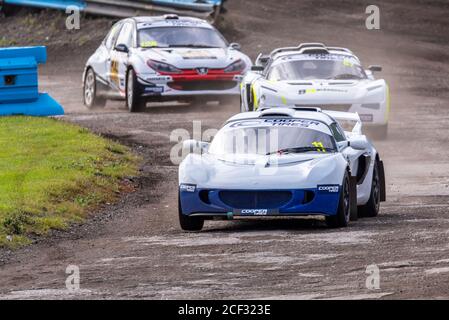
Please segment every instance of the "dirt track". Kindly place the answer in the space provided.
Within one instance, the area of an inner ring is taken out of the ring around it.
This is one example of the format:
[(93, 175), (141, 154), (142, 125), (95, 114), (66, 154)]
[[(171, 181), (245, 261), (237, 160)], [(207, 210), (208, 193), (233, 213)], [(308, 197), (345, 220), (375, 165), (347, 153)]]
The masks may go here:
[[(381, 9), (381, 31), (367, 31), (364, 26), (366, 2), (354, 5), (352, 1), (246, 1), (229, 1), (226, 31), (254, 57), (259, 51), (268, 51), (275, 47), (311, 41), (351, 47), (366, 64), (381, 64), (384, 68), (382, 75), (390, 83), (392, 98), (391, 132), (388, 140), (375, 142), (387, 166), (387, 199), (378, 218), (360, 220), (346, 229), (328, 230), (320, 222), (306, 221), (244, 222), (208, 222), (202, 233), (182, 233), (177, 225), (177, 167), (169, 163), (170, 133), (175, 128), (192, 129), (192, 120), (201, 120), (204, 128), (218, 128), (227, 117), (238, 111), (238, 106), (219, 108), (214, 105), (193, 108), (182, 106), (152, 106), (143, 114), (128, 114), (118, 102), (109, 103), (105, 111), (98, 113), (87, 112), (81, 104), (80, 81), (83, 64), (94, 47), (80, 52), (74, 60), (67, 52), (50, 51), (50, 63), (42, 69), (41, 85), (65, 105), (68, 119), (133, 146), (145, 159), (139, 191), (126, 196), (120, 203), (105, 208), (83, 226), (76, 226), (69, 232), (56, 233), (48, 239), (14, 253), (6, 254), (0, 269), (0, 298), (143, 298), (160, 299), (183, 298), (249, 298), (449, 298), (449, 114), (447, 110), (449, 61), (448, 5), (441, 1), (378, 1)], [(69, 293), (65, 288), (65, 270), (68, 264), (79, 265), (81, 272), (81, 292)], [(369, 290), (365, 287), (366, 267), (375, 263), (380, 269), (380, 290)]]

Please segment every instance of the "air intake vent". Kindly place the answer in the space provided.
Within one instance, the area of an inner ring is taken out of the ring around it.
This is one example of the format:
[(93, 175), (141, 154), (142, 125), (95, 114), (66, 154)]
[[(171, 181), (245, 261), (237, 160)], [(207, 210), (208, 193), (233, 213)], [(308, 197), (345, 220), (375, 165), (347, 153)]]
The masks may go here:
[(293, 82), (291, 83), (287, 83), (290, 85), (305, 86), (313, 85), (312, 83), (308, 82)]
[(220, 191), (219, 194), (220, 200), (228, 206), (237, 209), (273, 209), (281, 207), (285, 205), (290, 201), (292, 197), (292, 193), (289, 191)]
[(307, 111), (316, 112), (320, 112), (322, 111), (321, 108), (317, 107), (310, 106), (296, 105), (295, 105), (294, 109), (298, 111)]
[(179, 18), (179, 16), (174, 14), (166, 14), (168, 15), (164, 15), (164, 19), (169, 20), (178, 20)]

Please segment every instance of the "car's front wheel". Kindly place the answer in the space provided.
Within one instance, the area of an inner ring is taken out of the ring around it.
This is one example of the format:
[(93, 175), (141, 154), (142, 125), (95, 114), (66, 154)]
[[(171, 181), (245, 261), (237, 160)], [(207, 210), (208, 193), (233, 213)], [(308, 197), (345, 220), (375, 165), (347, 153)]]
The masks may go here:
[(376, 217), (379, 213), (381, 197), (381, 184), (377, 160), (374, 165), (373, 171), (373, 175), (371, 188), (370, 197), (368, 201), (365, 205), (359, 207), (358, 213), (360, 217)]
[(179, 194), (178, 197), (178, 212), (180, 225), (183, 230), (188, 231), (199, 231), (203, 228), (204, 224), (204, 219), (200, 217), (190, 217), (182, 213), (182, 208)]
[(349, 176), (347, 171), (344, 176), (340, 193), (339, 205), (338, 206), (337, 214), (333, 216), (326, 216), (326, 223), (329, 227), (334, 228), (346, 227), (349, 223), (351, 214), (351, 197), (350, 192), (351, 192)]
[(85, 106), (89, 109), (95, 109), (104, 108), (106, 103), (106, 99), (98, 95), (96, 77), (95, 73), (92, 68), (89, 68), (86, 73), (84, 81), (83, 92), (83, 101)]
[(133, 69), (129, 69), (127, 73), (126, 90), (126, 103), (127, 107), (130, 112), (140, 112), (144, 110), (146, 105), (145, 101), (140, 95), (141, 93), (138, 86), (137, 77)]

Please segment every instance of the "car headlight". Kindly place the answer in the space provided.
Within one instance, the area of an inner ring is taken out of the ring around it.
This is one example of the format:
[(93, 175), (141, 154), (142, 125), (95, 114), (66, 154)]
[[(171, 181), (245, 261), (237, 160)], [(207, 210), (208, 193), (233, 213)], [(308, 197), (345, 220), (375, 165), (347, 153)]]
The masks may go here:
[(154, 60), (148, 60), (147, 63), (148, 66), (154, 70), (161, 73), (180, 73), (183, 72), (179, 69), (169, 64)]
[(224, 72), (229, 73), (242, 72), (245, 70), (246, 66), (245, 62), (243, 60), (239, 59), (224, 69)]

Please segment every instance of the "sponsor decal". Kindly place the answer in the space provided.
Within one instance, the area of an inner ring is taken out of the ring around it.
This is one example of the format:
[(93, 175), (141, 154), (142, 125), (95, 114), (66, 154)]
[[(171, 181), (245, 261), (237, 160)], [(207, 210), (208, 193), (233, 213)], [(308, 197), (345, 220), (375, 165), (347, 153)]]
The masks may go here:
[(118, 86), (120, 85), (119, 82), (119, 62), (116, 60), (112, 60), (110, 66), (110, 81)]
[(209, 69), (205, 67), (199, 67), (201, 68), (197, 68), (196, 70), (199, 75), (207, 75), (209, 71)]
[(152, 76), (150, 77), (146, 77), (145, 80), (150, 82), (153, 81), (166, 81), (170, 80), (170, 77), (166, 76)]
[(217, 57), (211, 54), (209, 51), (205, 50), (190, 50), (181, 54), (183, 59), (187, 60), (192, 59), (217, 59)]
[(349, 91), (347, 90), (342, 89), (326, 88), (318, 88), (316, 89), (303, 89), (298, 91), (298, 94), (301, 95), (310, 93), (323, 92), (332, 92), (345, 93)]
[(371, 114), (359, 114), (359, 116), (362, 122), (373, 122), (373, 115)]
[(191, 26), (195, 27), (196, 26), (202, 25), (204, 23), (201, 21), (192, 21), (173, 19), (168, 19), (164, 21), (168, 24), (175, 26), (183, 26), (187, 27)]
[(248, 216), (261, 216), (274, 215), (279, 214), (279, 211), (275, 209), (237, 209), (233, 211), (234, 216), (235, 215)]
[(145, 90), (144, 88), (145, 93), (155, 93), (155, 94), (164, 92), (164, 87), (159, 87), (155, 86), (157, 87), (145, 87)]
[(340, 89), (336, 89), (324, 88), (320, 88), (322, 89), (317, 89), (318, 92), (337, 92), (344, 93), (348, 92), (348, 90)]
[(338, 193), (339, 191), (339, 185), (318, 185), (318, 192), (323, 193)]
[(240, 127), (248, 127), (260, 125), (276, 126), (285, 127), (285, 126), (292, 127), (309, 127), (313, 125), (318, 126), (321, 124), (319, 121), (310, 120), (306, 119), (266, 119), (262, 120), (254, 120), (242, 121), (234, 123), (230, 125), (231, 128)]
[(191, 192), (192, 192), (192, 193), (196, 191), (196, 185), (192, 184), (181, 184), (180, 187), (180, 191)]
[(141, 42), (140, 46), (144, 48), (158, 47), (158, 42), (153, 40), (149, 41), (145, 41)]

